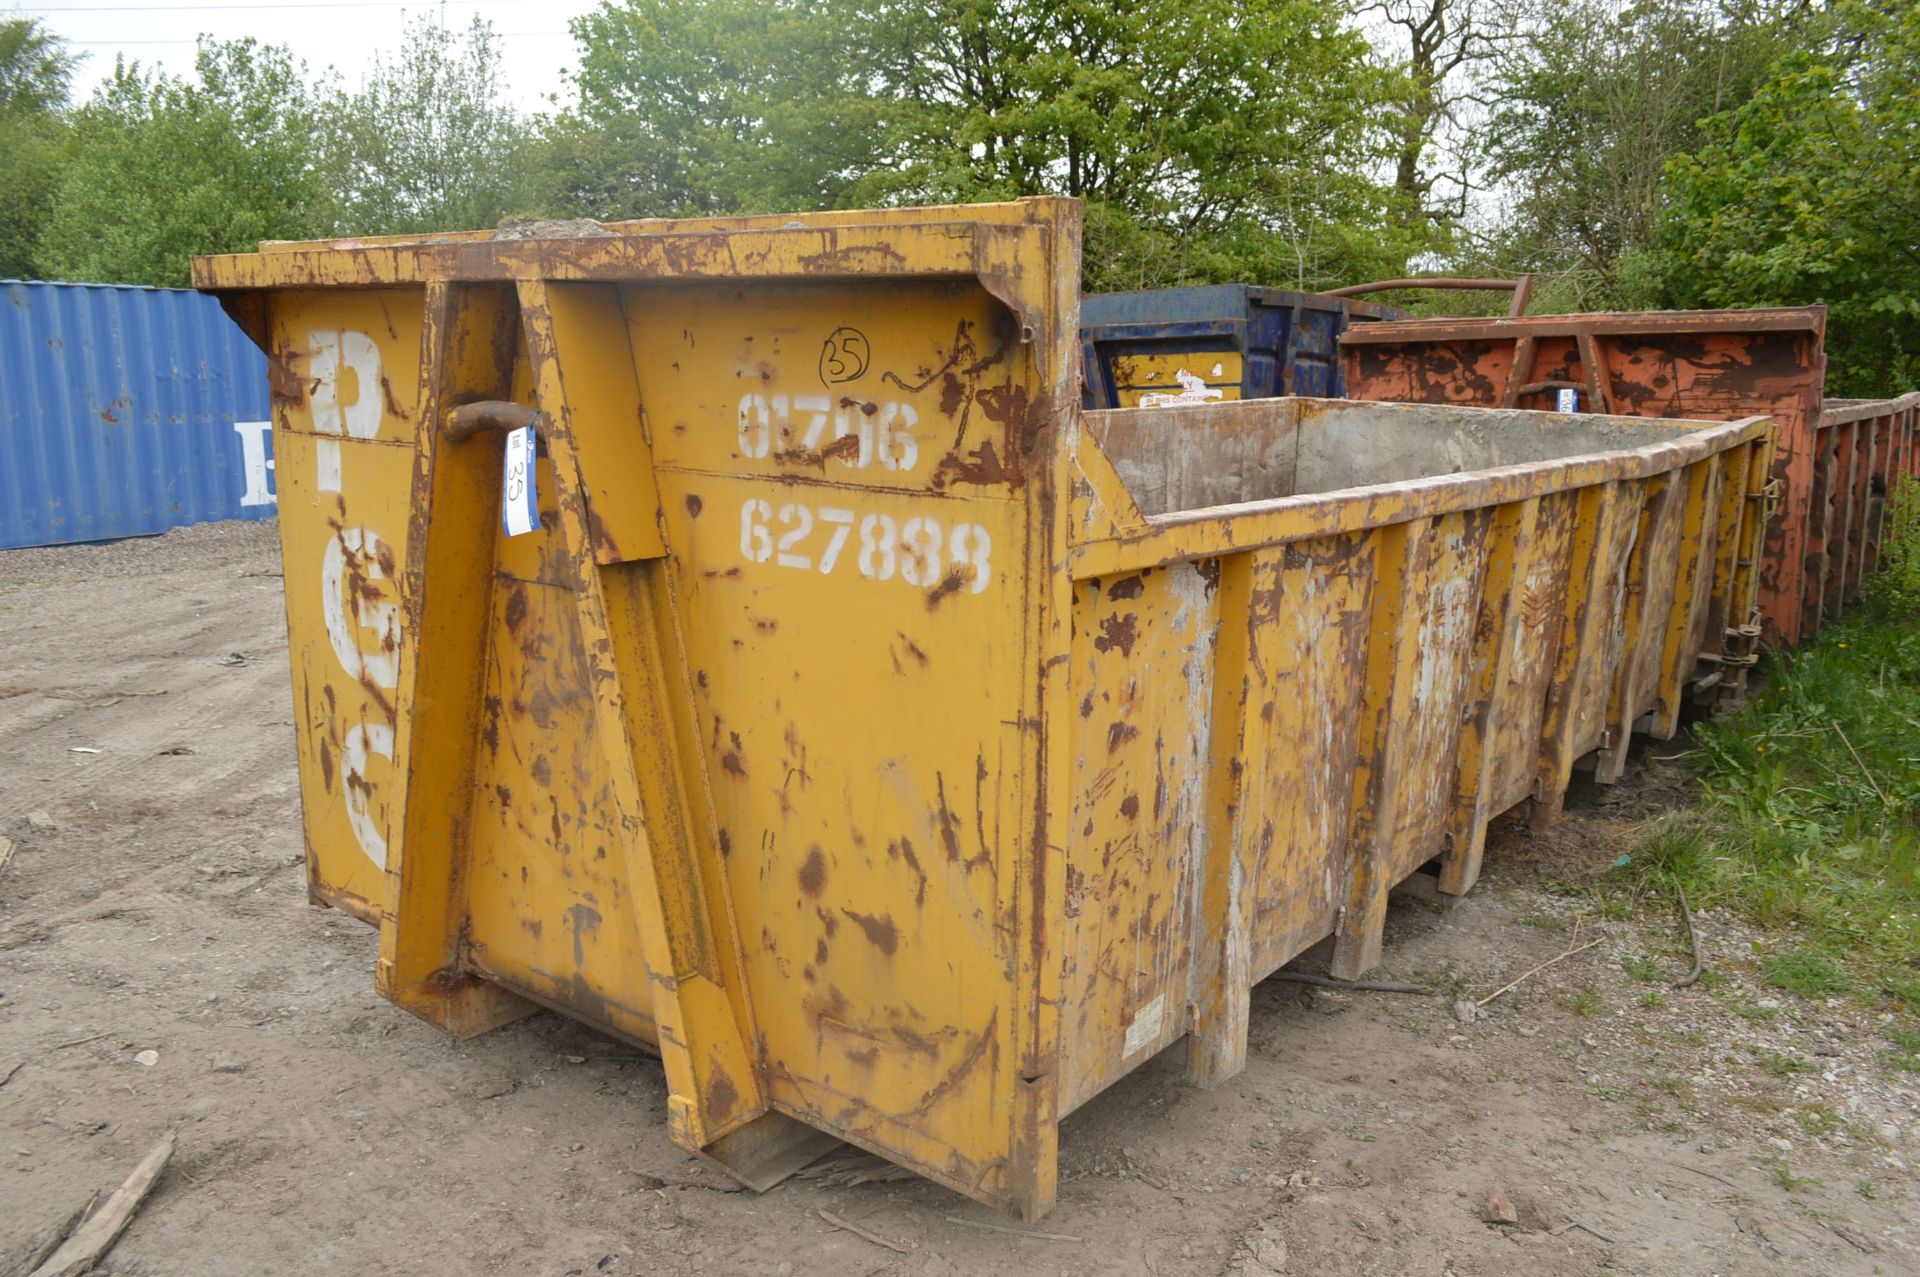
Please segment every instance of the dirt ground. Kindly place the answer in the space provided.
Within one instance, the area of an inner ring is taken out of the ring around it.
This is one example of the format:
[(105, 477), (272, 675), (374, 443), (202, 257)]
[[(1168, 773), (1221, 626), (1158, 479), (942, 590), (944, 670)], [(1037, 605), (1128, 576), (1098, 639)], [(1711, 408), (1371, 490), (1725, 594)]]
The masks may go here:
[[(869, 1180), (871, 1159), (842, 1159), (760, 1197), (734, 1189), (668, 1141), (658, 1063), (551, 1014), (457, 1045), (373, 994), (374, 933), (304, 899), (284, 621), (273, 526), (228, 524), (113, 545), (0, 553), (0, 833), (18, 845), (0, 884), (0, 1266), (10, 1268), (97, 1190), (111, 1189), (170, 1124), (180, 1126), (176, 1158), (104, 1267), (118, 1274), (523, 1273), (1185, 1274), (1920, 1274), (1918, 1078), (1886, 1071), (1883, 1020), (1852, 1003), (1803, 1000), (1762, 987), (1751, 972), (1771, 942), (1711, 913), (1701, 920), (1712, 987), (1668, 988), (1687, 965), (1677, 919), (1664, 909), (1616, 920), (1555, 882), (1613, 857), (1651, 813), (1690, 800), (1684, 764), (1644, 756), (1619, 790), (1581, 795), (1551, 836), (1498, 830), (1482, 885), (1454, 909), (1397, 899), (1381, 977), (1445, 986), (1445, 997), (1333, 992), (1272, 980), (1255, 991), (1248, 1069), (1210, 1093), (1183, 1086), (1176, 1049), (1145, 1067), (1066, 1121), (1059, 1206), (1030, 1238), (966, 1226), (1015, 1223), (919, 1180)], [(1531, 967), (1597, 936), (1603, 939), (1469, 1016), (1453, 993), (1484, 997)], [(1481, 1212), (1494, 1185), (1518, 1208), (1518, 1227), (1490, 1227)], [(829, 1224), (824, 1210), (894, 1244), (889, 1248)]]

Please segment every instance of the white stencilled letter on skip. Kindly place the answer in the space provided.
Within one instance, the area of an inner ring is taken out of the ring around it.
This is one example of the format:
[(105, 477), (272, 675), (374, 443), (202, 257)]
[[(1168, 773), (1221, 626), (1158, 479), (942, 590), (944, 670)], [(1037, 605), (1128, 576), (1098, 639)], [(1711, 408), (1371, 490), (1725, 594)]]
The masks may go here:
[[(323, 559), (321, 580), (323, 612), (330, 641), (345, 672), (357, 679), (365, 678), (380, 688), (393, 689), (397, 683), (401, 617), (397, 601), (372, 595), (371, 583), (389, 579), (385, 565), (394, 561), (391, 552), (377, 533), (362, 526), (341, 529), (327, 544)], [(367, 651), (360, 633), (364, 630), (374, 632), (374, 650)]]
[(370, 796), (374, 786), (366, 774), (369, 758), (376, 756), (393, 761), (394, 731), (383, 724), (363, 724), (353, 728), (346, 734), (343, 744), (342, 769), (349, 823), (362, 849), (374, 863), (382, 869), (386, 867), (388, 845), (383, 830), (372, 814)]
[[(315, 430), (321, 433), (368, 440), (378, 436), (383, 416), (380, 352), (370, 337), (361, 332), (322, 330), (309, 333), (310, 375), (312, 379), (311, 403)], [(316, 448), (316, 487), (322, 491), (341, 492), (341, 456), (338, 442), (321, 439)], [(345, 372), (353, 373), (352, 391), (343, 393), (342, 380)]]

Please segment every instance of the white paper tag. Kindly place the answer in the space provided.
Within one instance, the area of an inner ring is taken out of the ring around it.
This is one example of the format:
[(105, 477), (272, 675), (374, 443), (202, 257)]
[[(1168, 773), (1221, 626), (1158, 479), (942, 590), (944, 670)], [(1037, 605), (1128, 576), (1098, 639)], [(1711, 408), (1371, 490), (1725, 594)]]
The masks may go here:
[(1159, 1038), (1163, 1025), (1165, 996), (1163, 992), (1137, 1012), (1127, 1028), (1123, 1045), (1123, 1058), (1131, 1056)]
[(1562, 388), (1556, 391), (1556, 411), (1563, 413), (1577, 413), (1579, 409), (1579, 393), (1576, 389)]
[(502, 507), (503, 528), (507, 536), (516, 536), (541, 528), (538, 510), (536, 470), (536, 445), (534, 428), (530, 425), (508, 432), (506, 439)]

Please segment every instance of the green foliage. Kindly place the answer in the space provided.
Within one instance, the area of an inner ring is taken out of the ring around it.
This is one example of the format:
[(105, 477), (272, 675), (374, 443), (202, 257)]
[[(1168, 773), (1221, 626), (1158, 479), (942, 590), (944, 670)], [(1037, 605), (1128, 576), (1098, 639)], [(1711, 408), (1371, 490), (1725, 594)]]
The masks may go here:
[(1622, 959), (1622, 967), (1626, 974), (1635, 981), (1651, 983), (1663, 980), (1668, 977), (1661, 963), (1650, 957), (1635, 955), (1630, 955)]
[(39, 273), (36, 246), (52, 211), (54, 195), (62, 179), (68, 155), (69, 130), (63, 119), (51, 114), (15, 116), (0, 115), (0, 191), (7, 193), (0, 200), (0, 278), (33, 277)]
[(550, 127), (543, 169), (551, 211), (606, 218), (810, 210), (843, 205), (860, 173), (879, 161), (880, 102), (871, 99), (869, 82), (878, 17), (857, 0), (609, 0), (571, 24), (581, 55), (573, 80), (578, 100)]
[(11, 17), (0, 20), (0, 118), (52, 114), (67, 104), (71, 75), (78, 59), (57, 36), (46, 30), (40, 18)]
[(1891, 612), (1920, 617), (1920, 480), (1912, 476), (1902, 476), (1888, 495), (1884, 516), (1882, 551), (1878, 574), (1868, 587)]
[(0, 278), (36, 275), (35, 247), (51, 211), (53, 198), (67, 160), (68, 129), (63, 116), (75, 57), (37, 19), (11, 18), (0, 21), (0, 190), (6, 193), (0, 201)]
[(1775, 1164), (1770, 1169), (1770, 1175), (1777, 1184), (1789, 1193), (1794, 1193), (1804, 1187), (1817, 1186), (1821, 1183), (1818, 1177), (1795, 1174), (1785, 1162)]
[(1883, 1056), (1888, 1068), (1894, 1071), (1920, 1073), (1920, 1032), (1895, 1026), (1889, 1030), (1889, 1036), (1894, 1048)]
[(324, 227), (328, 193), (313, 161), (318, 112), (300, 65), (283, 49), (247, 39), (223, 43), (202, 40), (191, 79), (150, 74), (124, 63), (73, 118), (74, 149), (38, 251), (43, 273), (52, 278), (185, 286), (191, 255), (253, 249), (261, 240), (312, 235)]
[(557, 122), (547, 163), (554, 205), (603, 217), (977, 201), (1057, 192), (1087, 201), (1086, 278), (1089, 288), (1150, 287), (1222, 279), (1318, 285), (1398, 268), (1418, 243), (1383, 230), (1392, 196), (1368, 171), (1382, 157), (1386, 78), (1368, 64), (1366, 43), (1324, 0), (1254, 0), (1226, 8), (1183, 0), (1144, 0), (1126, 5), (1078, 0), (945, 0), (913, 4), (892, 0), (609, 0), (574, 26), (582, 47), (578, 107)]
[(1802, 1058), (1767, 1048), (1757, 1053), (1759, 1065), (1763, 1073), (1774, 1078), (1783, 1079), (1797, 1074), (1818, 1072), (1817, 1066)]
[(1879, 395), (1920, 384), (1920, 199), (1920, 92), (1920, 7), (1909, 0), (1836, 0), (1801, 48), (1785, 56), (1750, 100), (1710, 121), (1706, 143), (1671, 166), (1672, 203), (1661, 228), (1660, 251), (1671, 300), (1682, 305), (1828, 304), (1829, 394)]
[(1761, 974), (1770, 985), (1808, 996), (1845, 993), (1850, 989), (1850, 984), (1843, 970), (1836, 961), (1815, 951), (1804, 949), (1796, 949), (1767, 957), (1761, 964)]
[(1605, 1007), (1600, 993), (1589, 984), (1576, 994), (1555, 994), (1552, 1000), (1563, 1009), (1582, 1018), (1595, 1018)]
[(1611, 0), (1573, 0), (1544, 8), (1528, 38), (1509, 43), (1493, 77), (1493, 125), (1486, 133), (1490, 178), (1511, 183), (1517, 194), (1515, 211), (1502, 236), (1506, 256), (1523, 268), (1547, 272), (1532, 308), (1536, 314), (1589, 309), (1640, 309), (1657, 305), (1662, 283), (1652, 251), (1656, 220), (1664, 204), (1663, 169), (1671, 157), (1700, 144), (1701, 120), (1746, 99), (1795, 37), (1803, 5), (1775, 0), (1648, 0), (1622, 8)]
[(529, 196), (526, 176), (531, 129), (507, 102), (498, 35), (478, 17), (461, 33), (447, 27), (444, 12), (431, 12), (407, 22), (398, 54), (377, 57), (364, 83), (353, 93), (335, 92), (321, 109), (320, 159), (338, 196), (337, 229), (345, 234), (376, 234), (443, 229), (486, 228), (521, 208)]

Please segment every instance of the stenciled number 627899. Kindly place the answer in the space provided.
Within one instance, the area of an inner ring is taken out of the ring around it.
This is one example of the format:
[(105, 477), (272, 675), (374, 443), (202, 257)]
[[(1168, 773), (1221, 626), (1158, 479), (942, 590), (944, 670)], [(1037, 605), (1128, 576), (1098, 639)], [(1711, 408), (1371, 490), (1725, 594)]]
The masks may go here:
[(788, 502), (776, 508), (766, 499), (748, 498), (741, 507), (741, 550), (745, 560), (831, 575), (842, 562), (852, 560), (861, 576), (873, 580), (898, 579), (911, 586), (932, 587), (956, 571), (974, 595), (986, 590), (991, 580), (991, 539), (985, 527), (967, 521), (945, 526), (936, 518), (916, 514), (901, 521), (878, 511), (859, 516), (853, 509)]

